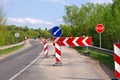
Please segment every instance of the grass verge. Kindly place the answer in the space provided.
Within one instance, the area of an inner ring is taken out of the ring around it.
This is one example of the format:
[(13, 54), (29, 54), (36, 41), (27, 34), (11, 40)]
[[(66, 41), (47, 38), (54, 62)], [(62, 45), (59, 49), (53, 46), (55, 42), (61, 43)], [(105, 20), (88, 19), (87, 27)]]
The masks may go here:
[(5, 49), (0, 51), (0, 55), (7, 54), (11, 52), (15, 51), (23, 47), (25, 45), (19, 45), (21, 46), (16, 46), (11, 48)]
[[(107, 66), (112, 69), (114, 69), (114, 58), (104, 53), (98, 52), (99, 51), (90, 50), (89, 48), (90, 56), (91, 57), (99, 61)], [(86, 48), (84, 47), (75, 47), (75, 49), (76, 49), (83, 54), (86, 50)]]

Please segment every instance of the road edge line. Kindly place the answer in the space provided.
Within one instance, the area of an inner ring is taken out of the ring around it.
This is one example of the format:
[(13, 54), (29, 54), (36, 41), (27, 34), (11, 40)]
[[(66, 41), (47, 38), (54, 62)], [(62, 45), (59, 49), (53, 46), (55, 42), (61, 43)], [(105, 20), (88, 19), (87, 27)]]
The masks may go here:
[(43, 50), (40, 55), (36, 58), (28, 65), (16, 74), (10, 78), (9, 79), (9, 80), (13, 80), (14, 79), (22, 73), (27, 69), (34, 63), (42, 56), (43, 52)]

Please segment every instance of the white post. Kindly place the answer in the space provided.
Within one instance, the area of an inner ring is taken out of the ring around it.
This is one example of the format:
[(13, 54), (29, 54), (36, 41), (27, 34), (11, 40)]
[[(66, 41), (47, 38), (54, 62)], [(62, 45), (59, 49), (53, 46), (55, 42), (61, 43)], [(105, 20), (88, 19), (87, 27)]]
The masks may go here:
[(118, 38), (118, 44), (120, 42)]
[(99, 33), (100, 43), (100, 49), (101, 47), (101, 33)]

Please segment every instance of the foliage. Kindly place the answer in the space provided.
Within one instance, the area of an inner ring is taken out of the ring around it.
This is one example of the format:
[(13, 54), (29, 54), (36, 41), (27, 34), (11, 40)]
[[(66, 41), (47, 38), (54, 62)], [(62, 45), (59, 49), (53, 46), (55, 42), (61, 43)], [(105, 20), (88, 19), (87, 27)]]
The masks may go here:
[(17, 41), (17, 37), (16, 39), (15, 34), (16, 32), (20, 33), (20, 36), (18, 38), (18, 42), (24, 41), (25, 39), (25, 37), (30, 38), (39, 38), (43, 37), (46, 38), (50, 38), (51, 36), (50, 32), (48, 32), (50, 31), (46, 29), (44, 30), (39, 29), (41, 28), (37, 29), (31, 29), (26, 26), (25, 27), (21, 26), (12, 25), (8, 25), (4, 24), (6, 23), (6, 18), (4, 12), (4, 10), (2, 4), (0, 4), (0, 46), (2, 46), (16, 43)]
[(1, 3), (0, 5), (0, 45), (4, 45), (5, 43), (6, 35), (7, 31), (4, 25), (5, 21), (5, 15), (4, 17), (3, 7)]
[(66, 24), (67, 25), (62, 25), (63, 32), (63, 36), (69, 36), (68, 35), (68, 34), (66, 35), (66, 31), (70, 29), (71, 29), (70, 33), (74, 35), (72, 36), (84, 36), (82, 35), (88, 36), (92, 36), (93, 42), (95, 46), (99, 46), (99, 35), (95, 30), (95, 26), (98, 24), (103, 24), (105, 28), (105, 30), (102, 34), (102, 47), (105, 48), (109, 49), (113, 49), (113, 43), (118, 42), (116, 41), (120, 40), (120, 14), (119, 16), (120, 12), (120, 1), (118, 0), (113, 0), (113, 3), (111, 4), (98, 4), (88, 3), (81, 6), (80, 8), (74, 5), (72, 6), (65, 6), (66, 13), (63, 17), (63, 19)]
[(16, 42), (17, 38), (16, 39), (15, 34), (16, 32), (20, 33), (20, 37), (18, 37), (18, 42), (20, 42), (26, 39), (25, 38), (25, 37), (30, 38), (35, 38), (33, 39), (38, 38), (44, 37), (45, 38), (50, 38), (51, 36), (50, 32), (48, 30), (34, 29), (29, 29), (26, 25), (25, 27), (13, 25), (3, 25), (5, 26), (0, 26), (0, 46), (12, 44), (16, 43), (17, 41)]
[(71, 35), (69, 34), (73, 33), (71, 32), (72, 30), (73, 29), (68, 27), (70, 26), (65, 25), (60, 25), (60, 26), (62, 30), (62, 35), (63, 37), (67, 37)]
[(3, 5), (1, 3), (0, 5), (0, 25), (2, 25), (6, 23), (6, 19), (4, 13)]
[(19, 45), (21, 46), (17, 46), (10, 48), (2, 50), (1, 49), (0, 55), (2, 55), (10, 53), (19, 49), (23, 47), (23, 45)]
[(5, 45), (5, 44), (7, 33), (6, 27), (2, 25), (0, 25), (0, 45)]

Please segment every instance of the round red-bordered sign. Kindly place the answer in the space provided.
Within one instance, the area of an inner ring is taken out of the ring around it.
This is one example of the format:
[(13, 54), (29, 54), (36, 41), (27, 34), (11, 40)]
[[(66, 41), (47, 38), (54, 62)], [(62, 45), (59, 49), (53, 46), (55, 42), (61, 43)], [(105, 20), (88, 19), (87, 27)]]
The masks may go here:
[(104, 31), (104, 25), (102, 24), (97, 24), (95, 28), (96, 32), (101, 33), (105, 32)]

